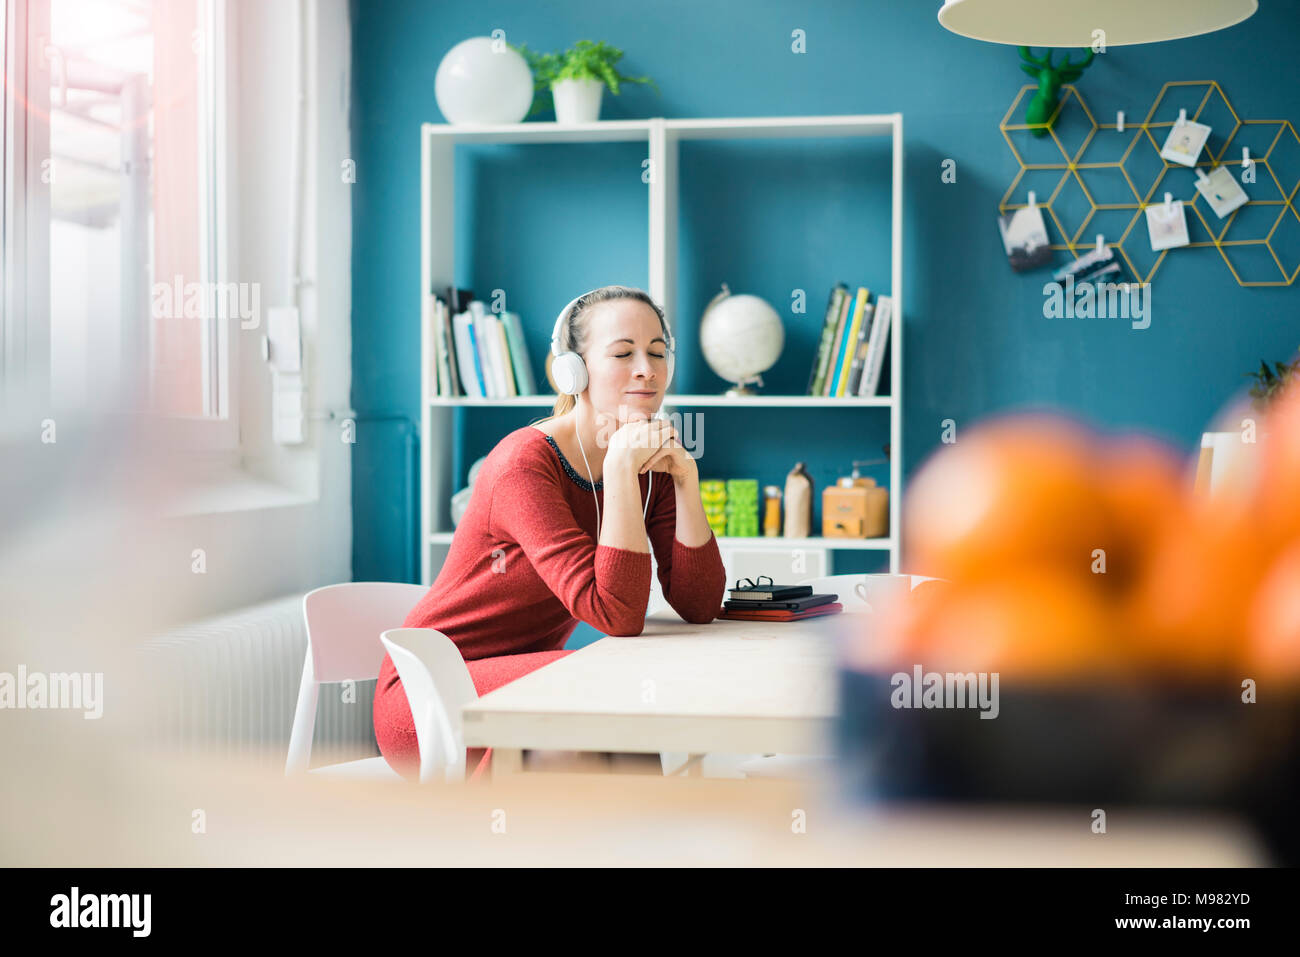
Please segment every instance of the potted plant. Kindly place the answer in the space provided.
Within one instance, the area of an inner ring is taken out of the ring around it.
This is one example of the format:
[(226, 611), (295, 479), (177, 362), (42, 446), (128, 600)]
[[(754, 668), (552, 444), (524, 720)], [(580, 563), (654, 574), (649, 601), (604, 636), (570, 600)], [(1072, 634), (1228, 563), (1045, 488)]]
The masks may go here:
[(623, 51), (602, 41), (578, 40), (574, 46), (560, 53), (540, 53), (529, 50), (524, 43), (515, 48), (525, 59), (534, 75), (535, 97), (529, 117), (552, 104), (559, 123), (587, 123), (599, 120), (603, 90), (607, 85), (613, 95), (620, 95), (620, 83), (646, 83), (658, 90), (651, 78), (625, 76), (618, 72), (616, 64), (623, 56)]
[(1254, 406), (1257, 411), (1264, 412), (1281, 397), (1282, 393), (1300, 379), (1300, 355), (1289, 363), (1275, 362), (1274, 369), (1270, 370), (1267, 361), (1261, 360), (1259, 371), (1245, 374), (1256, 381), (1249, 391), (1254, 401)]
[(1257, 443), (1267, 437), (1256, 433), (1255, 418), (1266, 414), (1282, 398), (1283, 394), (1300, 382), (1300, 354), (1288, 362), (1275, 361), (1271, 370), (1267, 361), (1261, 361), (1259, 370), (1244, 375), (1255, 380), (1249, 390), (1250, 403), (1243, 398), (1233, 404), (1219, 419), (1229, 427), (1222, 431), (1208, 431), (1203, 434), (1197, 473), (1197, 487), (1212, 492), (1224, 485), (1239, 485), (1254, 475), (1257, 468)]

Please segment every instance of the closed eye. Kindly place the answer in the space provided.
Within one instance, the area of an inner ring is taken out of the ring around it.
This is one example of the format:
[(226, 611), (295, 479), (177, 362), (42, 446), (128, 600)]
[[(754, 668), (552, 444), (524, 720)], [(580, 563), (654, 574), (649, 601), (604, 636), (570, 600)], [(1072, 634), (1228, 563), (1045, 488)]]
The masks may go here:
[[(660, 354), (650, 353), (651, 356), (658, 359), (666, 358), (664, 354)], [(626, 353), (618, 354), (614, 357), (622, 358), (630, 356), (632, 353)]]

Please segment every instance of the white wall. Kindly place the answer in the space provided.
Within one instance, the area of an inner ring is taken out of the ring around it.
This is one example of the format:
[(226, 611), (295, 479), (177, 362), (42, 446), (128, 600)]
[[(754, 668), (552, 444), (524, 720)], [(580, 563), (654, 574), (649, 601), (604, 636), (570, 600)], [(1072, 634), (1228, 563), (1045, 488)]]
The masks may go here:
[[(170, 518), (159, 554), (159, 584), (177, 588), (188, 616), (199, 617), (296, 591), (351, 579), (351, 446), (340, 440), (340, 420), (307, 419), (305, 444), (279, 447), (270, 437), (271, 372), (259, 353), (267, 308), (289, 303), (290, 129), (292, 110), (292, 33), (296, 3), (237, 0), (236, 66), (238, 71), (237, 133), (234, 281), (259, 283), (262, 328), (238, 332), (237, 354), (243, 470), (266, 481), (232, 483), (220, 494), (207, 497), (222, 510)], [(350, 394), (350, 318), (351, 195), (338, 170), (348, 154), (347, 99), (349, 93), (350, 35), (346, 0), (308, 0), (304, 27), (308, 105), (303, 141), (302, 270), (308, 281), (300, 295), (308, 408), (346, 412)], [(205, 573), (194, 574), (191, 554), (203, 548)]]

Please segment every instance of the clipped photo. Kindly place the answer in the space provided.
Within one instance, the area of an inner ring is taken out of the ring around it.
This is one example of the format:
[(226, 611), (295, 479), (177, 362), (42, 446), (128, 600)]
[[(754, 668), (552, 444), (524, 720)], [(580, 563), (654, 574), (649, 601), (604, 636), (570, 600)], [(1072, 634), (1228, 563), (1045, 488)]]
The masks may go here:
[(1211, 126), (1191, 121), (1182, 121), (1174, 124), (1169, 133), (1161, 152), (1161, 156), (1168, 161), (1191, 167), (1195, 165), (1202, 149), (1211, 131)]
[(1183, 203), (1179, 200), (1171, 203), (1162, 203), (1149, 206), (1145, 210), (1152, 250), (1156, 251), (1188, 245), (1189, 239)]
[(1013, 270), (1022, 271), (1051, 263), (1051, 254), (1045, 224), (1040, 207), (1035, 205), (1000, 216), (998, 223), (1005, 250)]
[(1199, 177), (1195, 185), (1199, 193), (1205, 197), (1207, 203), (1217, 216), (1221, 219), (1247, 202), (1248, 198), (1230, 169), (1223, 165), (1214, 169), (1208, 176)]

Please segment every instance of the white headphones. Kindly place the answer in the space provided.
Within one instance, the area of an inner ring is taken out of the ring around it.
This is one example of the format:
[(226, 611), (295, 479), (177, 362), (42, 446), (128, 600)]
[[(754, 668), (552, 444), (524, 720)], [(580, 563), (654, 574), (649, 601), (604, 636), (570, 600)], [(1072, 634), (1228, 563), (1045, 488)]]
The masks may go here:
[[(579, 395), (586, 389), (589, 382), (588, 372), (581, 355), (575, 352), (561, 351), (561, 334), (575, 304), (595, 289), (572, 299), (557, 317), (551, 341), (552, 364), (551, 371), (560, 394)], [(665, 317), (662, 322), (667, 352), (668, 365), (664, 388), (665, 393), (672, 380), (675, 364), (675, 340)]]
[[(552, 364), (551, 373), (560, 394), (577, 396), (587, 388), (589, 381), (588, 370), (580, 354), (570, 351), (561, 352), (561, 334), (576, 303), (590, 293), (584, 293), (570, 301), (559, 314), (553, 332), (551, 343)], [(675, 341), (665, 317), (662, 322), (667, 355), (667, 373), (664, 385), (665, 394), (672, 380), (675, 364)], [(647, 495), (643, 510), (643, 523), (647, 514), (653, 483), (653, 471), (648, 480)], [(593, 475), (579, 435), (579, 444), (588, 476)], [(597, 522), (597, 540), (599, 540), (600, 526), (599, 501), (593, 488), (593, 497), (596, 502)], [(654, 419), (664, 418), (662, 412), (655, 412)]]

